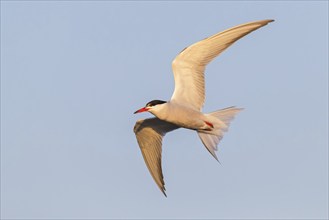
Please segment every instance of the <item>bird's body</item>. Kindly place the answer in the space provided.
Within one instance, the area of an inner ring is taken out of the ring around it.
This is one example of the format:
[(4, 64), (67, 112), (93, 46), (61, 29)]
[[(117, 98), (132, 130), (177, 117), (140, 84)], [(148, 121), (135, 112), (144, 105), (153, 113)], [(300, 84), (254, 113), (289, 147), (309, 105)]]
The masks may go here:
[(206, 123), (205, 125), (206, 116), (201, 112), (184, 105), (182, 105), (178, 103), (174, 103), (170, 101), (159, 106), (159, 109), (148, 111), (160, 119), (177, 125), (180, 127), (195, 130), (197, 130), (205, 128)]
[(146, 106), (136, 111), (138, 113), (148, 111), (156, 117), (137, 121), (134, 130), (139, 145), (146, 164), (153, 178), (161, 190), (166, 196), (161, 165), (162, 139), (165, 134), (176, 129), (181, 128), (191, 129), (196, 131), (207, 150), (211, 153), (214, 158), (218, 160), (215, 153), (219, 142), (228, 128), (235, 115), (242, 110), (241, 108), (231, 107), (219, 110), (207, 114), (201, 112), (205, 99), (205, 92), (204, 73), (206, 65), (223, 51), (239, 39), (253, 31), (273, 21), (274, 20), (262, 20), (248, 23), (237, 26), (216, 34), (192, 45), (184, 49), (174, 60), (172, 64), (175, 82), (175, 89), (170, 101), (154, 100), (146, 104)]

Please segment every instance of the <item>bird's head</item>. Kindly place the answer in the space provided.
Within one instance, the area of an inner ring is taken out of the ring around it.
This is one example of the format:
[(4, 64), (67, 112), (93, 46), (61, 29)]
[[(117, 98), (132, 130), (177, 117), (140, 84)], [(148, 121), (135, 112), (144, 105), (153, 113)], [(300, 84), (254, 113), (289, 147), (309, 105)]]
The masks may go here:
[(162, 105), (162, 104), (167, 103), (166, 101), (158, 100), (153, 100), (149, 102), (145, 105), (146, 106), (134, 112), (134, 114), (144, 112), (148, 111), (146, 112), (154, 113), (161, 109)]

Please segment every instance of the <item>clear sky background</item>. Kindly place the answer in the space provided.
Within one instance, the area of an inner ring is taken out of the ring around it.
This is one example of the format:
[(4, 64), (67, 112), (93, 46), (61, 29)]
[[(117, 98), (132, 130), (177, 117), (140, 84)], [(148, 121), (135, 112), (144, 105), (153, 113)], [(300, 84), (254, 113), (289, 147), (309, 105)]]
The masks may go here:
[[(323, 1), (260, 1), (246, 2), (234, 1), (182, 2), (166, 1), (153, 2), (77, 1), (1, 1), (1, 218), (7, 219), (86, 218), (264, 218), (328, 218), (328, 1)], [(209, 65), (206, 74), (206, 103), (203, 111), (207, 112), (233, 105), (246, 108), (236, 118), (220, 144), (218, 154), (221, 164), (217, 163), (204, 147), (195, 132), (181, 129), (167, 135), (163, 146), (163, 167), (168, 197), (164, 197), (152, 179), (145, 165), (133, 132), (133, 127), (137, 119), (151, 117), (148, 113), (133, 115), (134, 111), (154, 99), (170, 100), (174, 85), (170, 62), (186, 46), (232, 26), (261, 19), (275, 19), (275, 22), (256, 31), (237, 42)]]

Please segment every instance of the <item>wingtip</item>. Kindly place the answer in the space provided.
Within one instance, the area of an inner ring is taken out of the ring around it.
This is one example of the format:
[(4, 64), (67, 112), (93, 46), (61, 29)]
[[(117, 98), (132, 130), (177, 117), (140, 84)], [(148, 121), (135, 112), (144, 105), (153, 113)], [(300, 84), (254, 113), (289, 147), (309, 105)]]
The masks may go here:
[(273, 19), (267, 19), (263, 20), (256, 21), (256, 24), (257, 22), (260, 26), (264, 26), (270, 23), (276, 21)]
[(215, 153), (211, 153), (211, 154), (216, 160), (219, 164), (221, 164), (216, 154)]
[(167, 199), (167, 195), (164, 188), (162, 191), (162, 192)]
[(217, 161), (219, 165), (222, 165), (218, 158), (217, 157)]
[(267, 19), (269, 20), (265, 20), (265, 24), (263, 25), (268, 25), (270, 23), (274, 22), (276, 20), (272, 19)]

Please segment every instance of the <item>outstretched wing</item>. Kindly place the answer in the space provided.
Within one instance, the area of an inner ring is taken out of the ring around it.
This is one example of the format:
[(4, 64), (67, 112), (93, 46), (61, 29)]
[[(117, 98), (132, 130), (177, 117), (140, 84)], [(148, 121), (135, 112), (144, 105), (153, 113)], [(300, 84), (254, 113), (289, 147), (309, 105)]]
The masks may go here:
[(187, 105), (195, 109), (200, 111), (205, 101), (205, 92), (204, 73), (206, 65), (222, 52), (236, 41), (253, 31), (273, 21), (274, 20), (260, 20), (262, 21), (251, 22), (237, 26), (216, 34), (192, 45), (183, 50), (173, 61), (172, 66), (175, 82), (175, 89), (171, 101)]
[(159, 119), (154, 117), (155, 118), (150, 118), (143, 120), (137, 121), (134, 127), (134, 131), (140, 148), (145, 162), (154, 180), (160, 189), (164, 194), (166, 196), (163, 177), (162, 169), (161, 164), (162, 142), (163, 136), (167, 133), (180, 127), (173, 124)]

